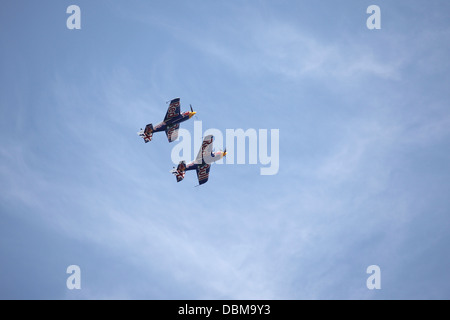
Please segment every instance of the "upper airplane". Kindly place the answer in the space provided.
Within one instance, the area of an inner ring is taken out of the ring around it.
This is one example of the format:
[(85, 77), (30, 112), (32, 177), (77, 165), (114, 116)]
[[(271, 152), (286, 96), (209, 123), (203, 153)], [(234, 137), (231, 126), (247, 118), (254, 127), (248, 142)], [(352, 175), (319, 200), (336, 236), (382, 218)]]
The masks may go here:
[(165, 131), (169, 142), (175, 141), (178, 137), (178, 130), (181, 123), (189, 119), (197, 113), (193, 111), (192, 106), (190, 106), (191, 111), (183, 112), (185, 113), (180, 114), (180, 98), (176, 98), (171, 100), (167, 112), (163, 121), (155, 126), (151, 124), (146, 125), (145, 129), (141, 129), (137, 134), (142, 137), (146, 143), (152, 140), (153, 132)]

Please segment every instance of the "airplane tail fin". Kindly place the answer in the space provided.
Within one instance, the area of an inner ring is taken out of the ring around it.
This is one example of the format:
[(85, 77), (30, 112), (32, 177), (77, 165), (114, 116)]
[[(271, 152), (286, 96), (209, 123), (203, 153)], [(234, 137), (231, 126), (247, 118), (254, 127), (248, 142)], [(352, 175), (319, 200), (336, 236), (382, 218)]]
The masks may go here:
[(170, 172), (172, 173), (176, 176), (177, 182), (179, 182), (183, 180), (185, 176), (185, 173), (186, 165), (185, 161), (181, 161), (175, 170), (175, 168)]
[(153, 125), (151, 124), (147, 124), (144, 130), (139, 131), (138, 134), (140, 136), (144, 139), (145, 143), (146, 143), (152, 140), (153, 132)]

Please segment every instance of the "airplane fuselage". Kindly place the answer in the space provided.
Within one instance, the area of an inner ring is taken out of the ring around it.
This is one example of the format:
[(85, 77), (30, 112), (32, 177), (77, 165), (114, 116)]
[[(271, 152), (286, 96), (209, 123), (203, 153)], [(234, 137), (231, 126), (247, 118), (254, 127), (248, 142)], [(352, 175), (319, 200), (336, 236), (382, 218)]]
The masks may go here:
[(157, 132), (164, 131), (166, 130), (168, 126), (172, 126), (183, 122), (189, 120), (192, 116), (192, 112), (187, 111), (177, 116), (167, 120), (168, 121), (163, 121), (153, 127), (153, 132)]
[[(216, 151), (218, 152), (213, 152), (212, 151), (211, 156), (208, 160), (207, 164), (210, 164), (219, 160), (223, 158), (224, 156), (224, 152), (222, 151)], [(194, 160), (186, 165), (185, 171), (194, 170), (205, 165), (206, 164), (203, 160), (203, 163), (196, 163)]]

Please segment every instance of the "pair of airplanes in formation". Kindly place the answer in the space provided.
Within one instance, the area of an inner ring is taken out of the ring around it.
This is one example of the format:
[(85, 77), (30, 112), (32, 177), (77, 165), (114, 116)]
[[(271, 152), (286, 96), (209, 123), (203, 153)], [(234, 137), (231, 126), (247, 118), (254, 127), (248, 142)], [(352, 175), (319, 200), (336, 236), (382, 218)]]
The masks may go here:
[[(195, 160), (187, 164), (185, 161), (182, 161), (171, 171), (176, 177), (178, 183), (184, 179), (186, 171), (196, 170), (199, 183), (200, 186), (208, 181), (211, 164), (221, 159), (226, 156), (226, 149), (222, 151), (213, 152), (213, 135), (209, 135), (204, 138), (201, 147)], [(138, 133), (144, 140), (147, 143), (152, 140), (153, 133), (158, 132), (165, 131), (169, 142), (175, 141), (178, 137), (178, 131), (181, 123), (189, 119), (197, 113), (192, 108), (190, 105), (190, 110), (182, 113), (180, 111), (180, 98), (176, 98), (172, 100), (171, 99), (167, 112), (163, 121), (157, 125), (147, 124), (145, 129), (141, 129)]]

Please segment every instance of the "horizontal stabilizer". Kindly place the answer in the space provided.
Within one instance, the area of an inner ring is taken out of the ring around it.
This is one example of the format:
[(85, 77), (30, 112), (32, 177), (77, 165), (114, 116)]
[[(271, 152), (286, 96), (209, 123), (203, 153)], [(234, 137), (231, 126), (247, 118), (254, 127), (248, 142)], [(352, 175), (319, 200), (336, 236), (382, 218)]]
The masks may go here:
[(175, 170), (175, 168), (170, 172), (172, 173), (176, 176), (177, 182), (179, 182), (183, 180), (185, 176), (185, 173), (186, 165), (185, 161), (181, 161)]
[(151, 124), (147, 124), (144, 130), (139, 131), (138, 134), (140, 136), (144, 139), (145, 143), (146, 143), (152, 140), (153, 132), (153, 125)]

